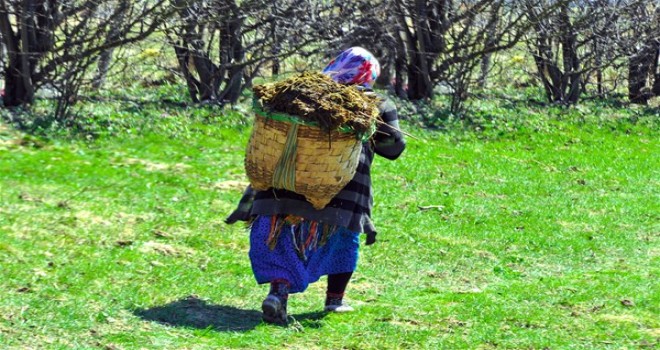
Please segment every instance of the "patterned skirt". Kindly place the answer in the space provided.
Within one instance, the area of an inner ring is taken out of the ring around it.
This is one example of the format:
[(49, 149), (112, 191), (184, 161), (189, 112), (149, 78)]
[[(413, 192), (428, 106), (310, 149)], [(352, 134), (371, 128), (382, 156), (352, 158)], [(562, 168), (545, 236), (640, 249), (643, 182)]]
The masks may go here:
[(258, 216), (252, 224), (250, 236), (250, 248), (249, 255), (254, 275), (258, 283), (267, 283), (279, 279), (286, 279), (290, 284), (290, 293), (303, 292), (309, 284), (317, 281), (323, 275), (353, 272), (357, 266), (359, 242), (359, 233), (350, 231), (345, 228), (317, 223), (293, 216)]

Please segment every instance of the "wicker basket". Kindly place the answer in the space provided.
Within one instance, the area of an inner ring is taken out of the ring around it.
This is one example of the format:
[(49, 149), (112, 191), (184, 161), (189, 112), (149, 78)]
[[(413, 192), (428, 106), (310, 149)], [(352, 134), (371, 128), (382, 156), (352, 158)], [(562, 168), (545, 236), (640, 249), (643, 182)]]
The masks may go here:
[(245, 162), (246, 173), (253, 188), (257, 190), (265, 190), (269, 188), (287, 189), (302, 195), (317, 209), (322, 209), (354, 176), (359, 160), (362, 143), (354, 134), (335, 131), (329, 133), (317, 127), (267, 118), (256, 112), (253, 129), (247, 148)]

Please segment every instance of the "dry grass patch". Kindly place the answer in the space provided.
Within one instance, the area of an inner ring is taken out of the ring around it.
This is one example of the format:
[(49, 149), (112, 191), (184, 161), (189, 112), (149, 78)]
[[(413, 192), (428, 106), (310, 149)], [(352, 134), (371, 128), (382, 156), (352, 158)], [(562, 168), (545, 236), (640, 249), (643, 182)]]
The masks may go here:
[(183, 172), (191, 168), (191, 166), (187, 164), (183, 163), (178, 163), (172, 164), (160, 162), (152, 161), (144, 159), (132, 158), (127, 158), (114, 163), (121, 165), (139, 165), (144, 166), (144, 169), (149, 172), (161, 172), (168, 171)]

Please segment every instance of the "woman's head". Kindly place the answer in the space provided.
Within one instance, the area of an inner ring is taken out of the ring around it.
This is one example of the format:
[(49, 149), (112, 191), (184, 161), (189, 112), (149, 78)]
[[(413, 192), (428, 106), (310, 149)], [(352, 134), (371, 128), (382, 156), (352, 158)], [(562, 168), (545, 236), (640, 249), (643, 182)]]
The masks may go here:
[(380, 64), (370, 52), (360, 47), (353, 47), (344, 51), (334, 59), (324, 68), (323, 73), (329, 76), (335, 81), (342, 84), (351, 84), (371, 87), (380, 73)]

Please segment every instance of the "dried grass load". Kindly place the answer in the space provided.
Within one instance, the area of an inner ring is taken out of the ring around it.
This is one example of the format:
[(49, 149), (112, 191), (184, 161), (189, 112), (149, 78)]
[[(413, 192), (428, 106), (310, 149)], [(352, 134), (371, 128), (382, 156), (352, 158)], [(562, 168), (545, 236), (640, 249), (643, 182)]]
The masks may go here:
[(326, 131), (350, 129), (359, 135), (369, 133), (373, 126), (378, 115), (378, 98), (372, 94), (366, 94), (360, 91), (357, 87), (339, 84), (326, 75), (318, 72), (309, 72), (283, 80), (278, 83), (258, 85), (253, 88), (254, 93), (266, 111), (280, 112), (299, 117), (306, 122), (316, 123), (322, 129)]

